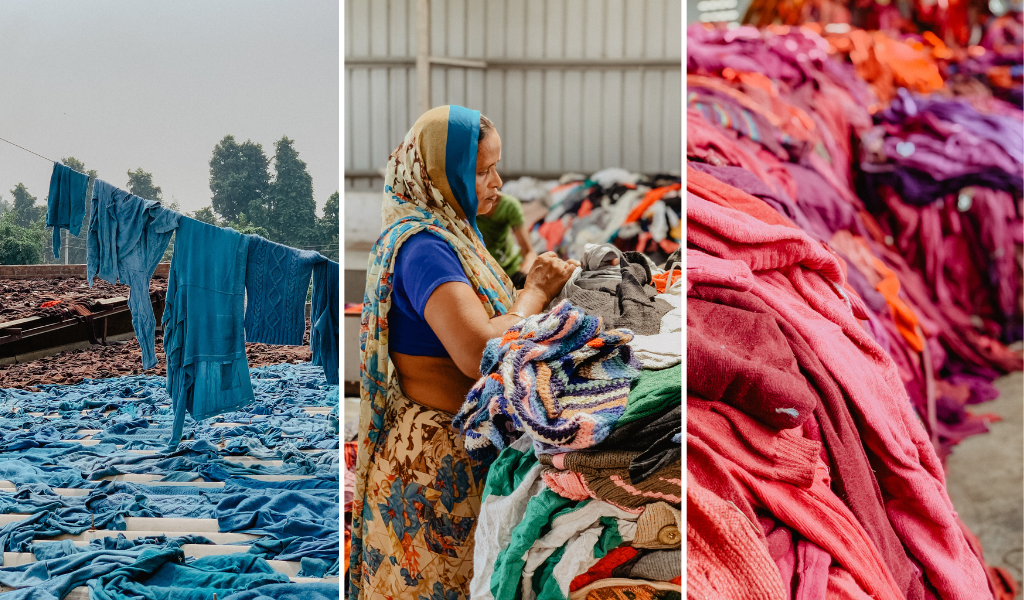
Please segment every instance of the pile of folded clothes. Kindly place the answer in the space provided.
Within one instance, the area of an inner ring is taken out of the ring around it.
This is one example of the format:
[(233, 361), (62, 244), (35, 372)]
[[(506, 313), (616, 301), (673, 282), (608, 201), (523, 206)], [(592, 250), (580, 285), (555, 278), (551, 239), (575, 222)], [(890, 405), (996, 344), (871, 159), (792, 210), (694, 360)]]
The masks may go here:
[(488, 470), (476, 536), (472, 590), (473, 598), (545, 598), (588, 599), (681, 597), (682, 488), (681, 305), (683, 287), (678, 252), (659, 268), (641, 253), (623, 252), (610, 245), (591, 245), (584, 250), (583, 265), (547, 312), (522, 320), (499, 339), (489, 341), (482, 364), (483, 377), (477, 382), (453, 423), (464, 432), (468, 453)]
[[(688, 594), (695, 598), (873, 597), (878, 598), (1010, 598), (1016, 585), (1005, 571), (986, 566), (976, 540), (960, 521), (949, 500), (941, 460), (962, 437), (987, 430), (984, 420), (967, 412), (964, 406), (994, 398), (993, 378), (1022, 366), (1021, 355), (1005, 345), (1020, 338), (1020, 245), (1020, 161), (1013, 158), (1021, 143), (1021, 115), (989, 98), (996, 111), (985, 113), (968, 101), (920, 97), (903, 89), (883, 98), (860, 77), (854, 66), (828, 54), (836, 49), (807, 27), (728, 30), (690, 29), (687, 123), (687, 494)], [(933, 189), (914, 198), (914, 171), (922, 168), (947, 168)], [(965, 154), (955, 166), (950, 151)], [(986, 148), (969, 155), (963, 147)], [(937, 82), (920, 82), (922, 92)], [(1017, 187), (1006, 184), (1016, 172)]]

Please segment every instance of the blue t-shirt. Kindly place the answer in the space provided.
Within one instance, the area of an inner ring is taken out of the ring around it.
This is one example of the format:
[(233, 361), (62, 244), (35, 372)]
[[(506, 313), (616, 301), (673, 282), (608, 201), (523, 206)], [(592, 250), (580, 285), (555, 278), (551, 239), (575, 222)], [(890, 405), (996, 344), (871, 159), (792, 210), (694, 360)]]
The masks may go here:
[(433, 291), (441, 284), (454, 281), (470, 284), (457, 255), (442, 238), (425, 231), (410, 236), (398, 250), (393, 275), (392, 305), (388, 314), (389, 334), (389, 350), (400, 353), (415, 356), (449, 357), (449, 354), (423, 316), (426, 304)]

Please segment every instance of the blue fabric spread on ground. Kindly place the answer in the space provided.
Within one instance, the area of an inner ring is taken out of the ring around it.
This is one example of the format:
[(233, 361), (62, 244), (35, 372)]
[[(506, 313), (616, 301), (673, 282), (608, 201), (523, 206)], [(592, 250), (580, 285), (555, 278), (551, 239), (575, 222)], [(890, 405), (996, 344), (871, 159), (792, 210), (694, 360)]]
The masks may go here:
[(184, 553), (179, 548), (170, 547), (157, 549), (146, 549), (133, 564), (122, 567), (89, 582), (91, 600), (210, 600), (215, 592), (221, 597), (267, 585), (289, 583), (288, 577), (275, 571), (263, 558), (250, 554), (236, 554), (205, 556), (185, 565)]
[(303, 584), (273, 584), (234, 594), (222, 600), (337, 600), (340, 596), (340, 584), (320, 583), (305, 583)]
[(89, 226), (87, 269), (87, 281), (91, 287), (94, 275), (110, 283), (123, 282), (131, 289), (128, 305), (132, 315), (132, 323), (141, 348), (143, 368), (150, 369), (157, 365), (155, 350), (155, 335), (156, 321), (149, 292), (150, 281), (179, 223), (180, 214), (162, 207), (159, 202), (144, 199), (119, 189), (98, 179), (93, 186), (93, 208)]
[[(338, 423), (335, 415), (306, 413), (300, 406), (337, 406), (337, 387), (328, 385), (319, 366), (278, 364), (250, 371), (256, 401), (239, 410), (200, 422), (189, 419), (183, 429), (185, 440), (172, 452), (163, 451), (173, 418), (165, 378), (142, 375), (102, 380), (87, 380), (78, 385), (41, 385), (42, 393), (0, 388), (0, 479), (14, 482), (17, 491), (0, 491), (0, 514), (27, 515), (0, 528), (0, 551), (34, 552), (39, 561), (67, 559), (47, 566), (55, 583), (18, 590), (18, 599), (52, 600), (62, 585), (74, 586), (126, 565), (124, 555), (77, 556), (104, 550), (129, 550), (141, 545), (160, 545), (166, 539), (133, 540), (109, 538), (78, 549), (68, 542), (39, 542), (68, 533), (77, 535), (93, 527), (110, 532), (124, 530), (129, 517), (222, 518), (235, 531), (267, 536), (252, 543), (247, 554), (269, 559), (301, 561), (304, 576), (337, 576), (339, 545)], [(223, 481), (222, 488), (99, 480), (106, 475), (146, 472), (166, 481)], [(0, 568), (0, 583), (41, 572), (24, 567)], [(252, 478), (259, 475), (305, 475), (311, 478), (269, 482)], [(280, 466), (238, 463), (236, 456), (282, 461)], [(100, 430), (91, 437), (103, 442), (85, 446), (80, 429)], [(52, 488), (85, 488), (87, 496), (62, 495)], [(135, 438), (121, 449), (116, 446), (125, 437)], [(245, 424), (231, 428), (216, 425), (228, 422)], [(152, 450), (145, 453), (130, 452), (132, 447)], [(295, 518), (295, 527), (280, 520)], [(205, 543), (202, 538), (180, 543)]]
[(47, 202), (46, 227), (53, 227), (52, 236), (52, 245), (54, 257), (59, 259), (61, 244), (61, 229), (68, 229), (71, 234), (77, 237), (80, 232), (85, 212), (85, 202), (89, 179), (87, 175), (79, 173), (60, 163), (54, 163), (54, 168), (52, 172)]
[(312, 284), (310, 345), (312, 352), (312, 363), (322, 367), (328, 383), (336, 386), (339, 382), (339, 264), (333, 261), (325, 261), (314, 266)]
[(331, 560), (336, 564), (339, 554), (339, 503), (335, 500), (327, 499), (300, 491), (292, 491), (271, 495), (255, 495), (251, 492), (226, 497), (217, 507), (217, 519), (221, 531), (233, 531), (272, 536), (278, 543), (266, 543), (260, 546), (260, 553), (270, 554), (281, 560), (296, 560), (306, 557)]
[(253, 343), (260, 343), (284, 345), (302, 345), (305, 331), (305, 303), (314, 265), (328, 260), (317, 252), (296, 249), (269, 241), (253, 234), (249, 241), (245, 279), (246, 301), (244, 321), (246, 341)]
[(249, 237), (230, 229), (220, 228), (182, 216), (180, 222), (169, 275), (167, 295), (163, 316), (165, 349), (167, 360), (167, 388), (172, 397), (175, 417), (169, 447), (177, 444), (183, 428), (186, 409), (195, 419), (200, 420), (238, 409), (253, 401), (253, 390), (249, 379), (244, 336), (244, 296), (245, 274)]

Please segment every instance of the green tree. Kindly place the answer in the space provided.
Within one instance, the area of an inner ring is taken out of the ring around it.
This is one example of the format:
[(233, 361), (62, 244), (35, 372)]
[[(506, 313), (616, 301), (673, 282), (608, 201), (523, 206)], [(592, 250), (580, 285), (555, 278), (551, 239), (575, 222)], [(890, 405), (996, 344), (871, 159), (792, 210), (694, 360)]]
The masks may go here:
[(238, 220), (232, 222), (224, 223), (224, 226), (234, 229), (240, 233), (250, 235), (258, 235), (271, 240), (271, 234), (265, 227), (251, 222), (245, 213), (241, 213)]
[(29, 227), (21, 227), (16, 223), (17, 217), (15, 211), (11, 210), (5, 212), (0, 218), (0, 264), (10, 265), (31, 264), (39, 264), (43, 262), (45, 241), (49, 237), (43, 228), (43, 220), (37, 220)]
[(218, 220), (210, 206), (204, 207), (195, 211), (188, 216), (198, 221), (212, 225), (217, 226), (219, 225)]
[(325, 204), (322, 217), (317, 219), (316, 230), (317, 243), (322, 254), (334, 260), (338, 260), (339, 254), (339, 209), (340, 199), (339, 192), (335, 191), (328, 199)]
[(212, 209), (226, 221), (235, 222), (242, 213), (252, 214), (250, 208), (254, 203), (260, 206), (264, 204), (270, 183), (269, 160), (264, 151), (262, 145), (249, 140), (239, 144), (232, 135), (227, 135), (215, 146), (210, 162), (210, 187), (213, 194), (212, 201)]
[(144, 171), (140, 167), (133, 171), (127, 172), (129, 178), (128, 185), (128, 191), (135, 195), (148, 200), (162, 201), (162, 192), (161, 188), (153, 184), (153, 178), (152, 174)]
[[(73, 264), (85, 264), (87, 257), (87, 239), (88, 225), (91, 221), (92, 203), (88, 198), (85, 204), (85, 215), (83, 221), (83, 225), (80, 234), (77, 238), (68, 234), (65, 234), (67, 253), (68, 251), (68, 261)], [(85, 164), (76, 158), (72, 156), (62, 158), (61, 163), (70, 168), (78, 172), (86, 174), (91, 178), (97, 178), (97, 170), (87, 170)]]
[(0, 216), (2, 216), (13, 208), (10, 202), (4, 199), (0, 195)]
[(274, 235), (274, 241), (295, 247), (307, 246), (315, 240), (316, 208), (313, 192), (312, 179), (294, 146), (294, 141), (284, 136), (275, 143), (275, 154), (274, 158), (275, 178), (269, 189), (266, 206), (267, 210), (266, 221), (255, 212), (249, 215), (253, 223), (266, 224), (266, 228)]
[(45, 207), (36, 205), (37, 198), (31, 195), (23, 183), (18, 183), (11, 191), (13, 199), (12, 208), (14, 215), (14, 224), (20, 227), (27, 228), (31, 227), (34, 223), (45, 216)]
[(87, 175), (92, 178), (97, 177), (97, 170), (86, 170), (85, 164), (74, 157), (66, 157), (61, 159), (62, 164), (74, 170)]

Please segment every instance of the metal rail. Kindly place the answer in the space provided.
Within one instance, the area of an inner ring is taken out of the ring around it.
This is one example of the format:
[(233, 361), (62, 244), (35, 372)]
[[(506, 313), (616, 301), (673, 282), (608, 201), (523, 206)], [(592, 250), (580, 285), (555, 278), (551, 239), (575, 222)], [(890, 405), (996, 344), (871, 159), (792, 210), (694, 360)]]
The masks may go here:
[[(92, 333), (103, 345), (107, 345), (108, 325), (108, 318), (115, 315), (129, 311), (129, 307), (126, 305), (98, 312), (93, 312), (88, 315), (75, 315), (61, 316), (59, 322), (36, 327), (14, 327), (9, 324), (0, 324), (0, 345), (11, 343), (36, 335), (63, 328), (73, 326), (87, 322), (86, 318), (91, 316), (92, 324)], [(100, 335), (96, 336), (96, 322), (100, 318), (103, 322), (103, 327)], [(46, 317), (35, 317), (30, 320), (43, 319)]]
[[(430, 65), (459, 68), (509, 70), (520, 69), (526, 70), (533, 69), (618, 69), (631, 68), (682, 69), (682, 59), (497, 59), (468, 59), (449, 57), (428, 56), (427, 61)], [(354, 57), (344, 59), (345, 69), (370, 68), (410, 68), (418, 65), (416, 57)]]

